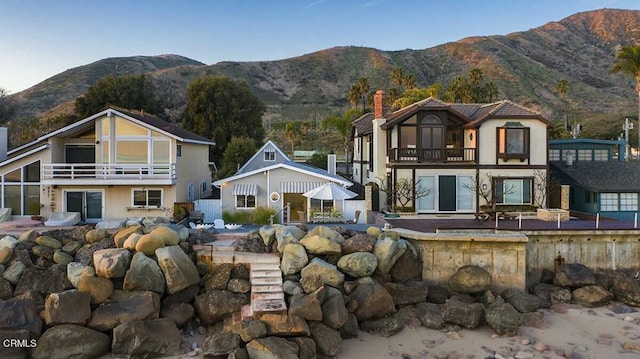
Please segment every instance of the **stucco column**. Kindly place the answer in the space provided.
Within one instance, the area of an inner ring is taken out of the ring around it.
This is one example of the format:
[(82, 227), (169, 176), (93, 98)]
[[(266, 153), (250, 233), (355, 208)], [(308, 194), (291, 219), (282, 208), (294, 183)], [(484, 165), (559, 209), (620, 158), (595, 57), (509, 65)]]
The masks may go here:
[(570, 192), (570, 185), (561, 185), (561, 209), (565, 210), (569, 210)]

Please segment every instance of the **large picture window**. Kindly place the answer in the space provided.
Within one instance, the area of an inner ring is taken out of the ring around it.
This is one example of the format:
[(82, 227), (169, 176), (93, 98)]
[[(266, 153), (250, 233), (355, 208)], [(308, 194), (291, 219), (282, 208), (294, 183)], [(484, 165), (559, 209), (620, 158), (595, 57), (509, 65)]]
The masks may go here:
[(507, 125), (498, 129), (499, 152), (498, 157), (505, 159), (510, 159), (514, 158), (523, 160), (528, 158), (529, 154), (529, 128), (523, 126), (519, 123), (507, 123)]
[(601, 210), (604, 211), (634, 211), (634, 212), (638, 210), (638, 193), (600, 193), (601, 205)]
[(133, 189), (132, 193), (132, 197), (133, 206), (140, 207), (158, 208), (162, 207), (162, 189)]
[(616, 193), (603, 193), (600, 195), (601, 199), (601, 210), (604, 211), (618, 211), (619, 206), (618, 205), (618, 194)]
[(532, 179), (528, 178), (522, 179), (496, 179), (495, 183), (495, 187), (496, 204), (524, 205), (532, 203)]
[(236, 208), (255, 208), (256, 206), (256, 199), (254, 195), (236, 195)]

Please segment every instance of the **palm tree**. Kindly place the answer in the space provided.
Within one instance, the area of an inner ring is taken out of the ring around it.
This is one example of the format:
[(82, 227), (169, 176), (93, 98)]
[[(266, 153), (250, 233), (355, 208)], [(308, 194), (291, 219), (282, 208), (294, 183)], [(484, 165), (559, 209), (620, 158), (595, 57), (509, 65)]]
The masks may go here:
[(292, 122), (287, 122), (285, 126), (284, 136), (290, 141), (291, 145), (291, 153), (293, 154), (294, 150), (294, 146), (298, 131), (294, 123)]
[[(638, 106), (639, 120), (640, 118), (640, 45), (636, 44), (622, 47), (616, 54), (616, 59), (611, 70), (614, 73), (622, 72), (635, 78), (636, 82), (636, 90), (638, 98)], [(640, 151), (640, 125), (638, 126), (639, 136), (639, 153)]]
[(568, 111), (567, 94), (569, 87), (568, 81), (563, 79), (557, 81), (556, 87), (556, 91), (560, 97), (563, 103), (565, 108), (564, 111), (564, 128), (567, 129), (568, 127)]
[(362, 101), (362, 110), (364, 111), (366, 107), (367, 96), (370, 90), (370, 85), (367, 77), (360, 77), (357, 81), (356, 85)]

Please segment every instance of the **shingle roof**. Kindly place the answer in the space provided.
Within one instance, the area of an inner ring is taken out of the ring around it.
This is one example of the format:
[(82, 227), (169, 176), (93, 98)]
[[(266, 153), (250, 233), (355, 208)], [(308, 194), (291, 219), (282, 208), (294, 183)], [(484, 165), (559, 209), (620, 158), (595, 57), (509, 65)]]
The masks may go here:
[(134, 118), (147, 124), (151, 126), (159, 129), (168, 133), (172, 134), (185, 140), (199, 141), (206, 142), (213, 142), (212, 140), (189, 131), (179, 127), (172, 123), (167, 122), (151, 115), (138, 112), (134, 112), (117, 108), (116, 111), (128, 116)]
[(374, 113), (366, 113), (357, 119), (352, 121), (352, 125), (357, 131), (358, 137), (369, 135), (373, 132), (373, 128), (372, 121), (374, 118)]
[(557, 173), (553, 176), (563, 184), (570, 184), (571, 181), (580, 186), (595, 192), (640, 192), (640, 162), (601, 161), (577, 162), (568, 167), (565, 162), (557, 161), (549, 164), (553, 173)]

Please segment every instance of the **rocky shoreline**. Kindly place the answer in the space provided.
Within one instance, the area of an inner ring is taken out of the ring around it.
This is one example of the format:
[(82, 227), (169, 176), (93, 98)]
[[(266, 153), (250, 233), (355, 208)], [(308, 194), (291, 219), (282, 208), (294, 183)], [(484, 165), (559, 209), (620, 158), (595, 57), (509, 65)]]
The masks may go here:
[[(587, 307), (607, 306), (614, 300), (630, 310), (640, 305), (640, 285), (632, 274), (606, 270), (595, 271), (576, 263), (559, 265), (554, 272), (546, 270), (530, 274), (527, 293), (512, 289), (494, 294), (491, 275), (483, 268), (475, 265), (460, 267), (445, 286), (428, 286), (421, 280), (422, 264), (416, 249), (394, 232), (372, 227), (365, 234), (340, 227), (319, 226), (309, 230), (303, 226), (265, 226), (235, 244), (236, 251), (279, 254), (288, 313), (267, 313), (244, 319), (239, 313), (251, 300), (250, 266), (245, 264), (207, 263), (199, 260), (193, 245), (215, 241), (215, 233), (203, 230), (190, 231), (186, 228), (145, 218), (113, 233), (87, 226), (41, 233), (28, 230), (17, 237), (6, 236), (0, 240), (0, 342), (12, 344), (0, 346), (0, 358), (79, 358), (100, 357), (110, 353), (115, 357), (138, 357), (183, 355), (197, 357), (263, 358), (307, 358), (339, 356), (345, 339), (356, 338), (360, 329), (386, 338), (408, 326), (421, 326), (446, 333), (486, 326), (498, 335), (515, 336), (523, 325), (537, 327), (546, 325), (540, 309), (571, 303)], [(205, 337), (201, 343), (188, 339), (195, 334)]]

